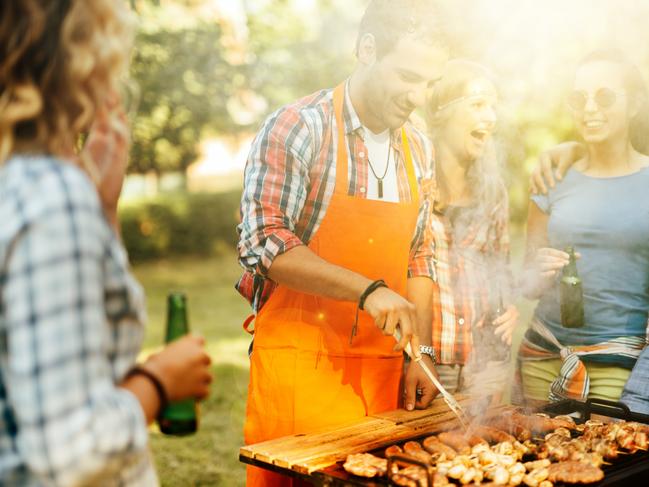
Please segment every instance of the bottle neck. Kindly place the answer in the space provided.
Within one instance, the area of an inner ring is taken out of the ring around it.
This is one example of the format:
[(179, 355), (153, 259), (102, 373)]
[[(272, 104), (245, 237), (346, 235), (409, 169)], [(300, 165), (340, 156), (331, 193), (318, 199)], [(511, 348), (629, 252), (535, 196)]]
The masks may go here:
[(577, 277), (578, 275), (575, 256), (574, 251), (571, 250), (569, 253), (569, 262), (563, 269), (563, 277)]

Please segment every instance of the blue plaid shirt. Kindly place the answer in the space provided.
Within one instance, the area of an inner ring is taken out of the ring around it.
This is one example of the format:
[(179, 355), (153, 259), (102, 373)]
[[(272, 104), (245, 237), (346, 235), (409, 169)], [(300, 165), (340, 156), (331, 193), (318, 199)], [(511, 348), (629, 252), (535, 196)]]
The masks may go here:
[(645, 347), (638, 358), (621, 395), (620, 401), (626, 404), (632, 411), (644, 414), (649, 414), (649, 347)]
[(158, 485), (148, 448), (147, 426), (141, 406), (133, 394), (116, 386), (135, 361), (143, 336), (143, 292), (129, 273), (126, 255), (121, 244), (104, 217), (95, 189), (83, 172), (73, 165), (47, 157), (14, 157), (0, 166), (0, 485), (93, 485)]

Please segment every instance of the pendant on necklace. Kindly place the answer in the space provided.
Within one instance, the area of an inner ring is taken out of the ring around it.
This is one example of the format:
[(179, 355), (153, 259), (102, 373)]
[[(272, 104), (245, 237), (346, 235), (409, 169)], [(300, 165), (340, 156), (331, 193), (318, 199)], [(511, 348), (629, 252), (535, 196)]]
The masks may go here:
[(378, 198), (383, 198), (383, 183), (382, 179), (379, 179), (377, 180), (378, 184)]

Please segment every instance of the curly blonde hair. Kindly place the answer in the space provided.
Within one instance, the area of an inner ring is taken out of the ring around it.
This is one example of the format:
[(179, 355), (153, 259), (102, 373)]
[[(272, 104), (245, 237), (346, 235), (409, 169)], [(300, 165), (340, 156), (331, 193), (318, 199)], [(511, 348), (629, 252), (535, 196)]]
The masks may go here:
[(0, 163), (5, 160), (15, 151), (44, 152), (59, 156), (69, 154), (76, 145), (79, 135), (89, 127), (97, 110), (105, 101), (108, 93), (117, 93), (119, 80), (126, 72), (133, 35), (133, 20), (131, 12), (122, 0), (1, 0), (0, 5)]

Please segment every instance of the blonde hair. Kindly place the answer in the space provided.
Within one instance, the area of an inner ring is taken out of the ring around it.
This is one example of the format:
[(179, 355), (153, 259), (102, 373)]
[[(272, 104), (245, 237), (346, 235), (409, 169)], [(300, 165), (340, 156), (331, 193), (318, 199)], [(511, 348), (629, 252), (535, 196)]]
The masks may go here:
[(0, 163), (8, 158), (16, 149), (44, 151), (54, 155), (66, 155), (74, 148), (81, 133), (89, 128), (97, 110), (105, 101), (108, 94), (117, 92), (120, 77), (125, 76), (133, 35), (133, 20), (131, 12), (122, 0), (1, 0), (0, 5)]
[[(437, 83), (426, 104), (426, 120), (429, 132), (434, 144), (440, 139), (441, 127), (448, 123), (455, 109), (455, 102), (460, 100), (467, 95), (466, 90), (469, 83), (477, 79), (487, 79), (495, 85), (494, 77), (488, 69), (477, 63), (468, 60), (456, 59), (448, 62), (441, 80)], [(506, 198), (506, 191), (500, 171), (498, 156), (495, 144), (492, 139), (481, 155), (469, 169), (467, 173), (468, 186), (472, 192), (472, 199), (477, 202), (480, 213), (476, 218), (491, 216), (504, 202), (502, 198)], [(441, 209), (447, 206), (449, 198), (447, 185), (443, 173), (438, 166), (436, 173), (439, 191), (435, 204), (436, 209)]]

